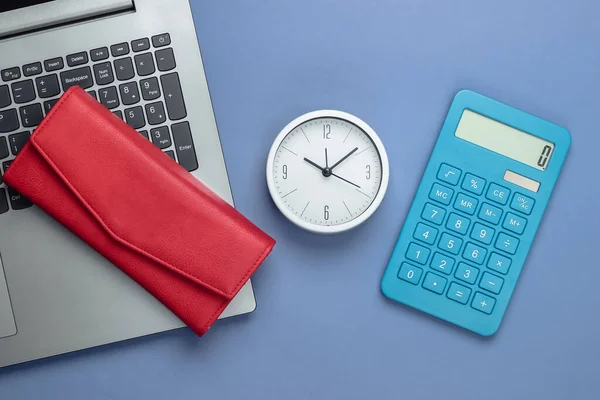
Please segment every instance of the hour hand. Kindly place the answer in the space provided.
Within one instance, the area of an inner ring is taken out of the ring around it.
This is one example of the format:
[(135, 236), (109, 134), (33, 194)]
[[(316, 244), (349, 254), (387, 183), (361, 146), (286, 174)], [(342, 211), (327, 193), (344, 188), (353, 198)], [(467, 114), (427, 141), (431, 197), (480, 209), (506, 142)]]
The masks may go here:
[(323, 172), (324, 170), (325, 169), (314, 162), (305, 157), (304, 160), (305, 161), (310, 164), (317, 168)]

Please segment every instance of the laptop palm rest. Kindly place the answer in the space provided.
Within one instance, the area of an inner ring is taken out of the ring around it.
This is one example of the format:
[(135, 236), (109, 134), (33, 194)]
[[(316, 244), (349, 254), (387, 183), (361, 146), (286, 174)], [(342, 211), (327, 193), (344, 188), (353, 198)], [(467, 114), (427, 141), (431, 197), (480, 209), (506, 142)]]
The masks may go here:
[(0, 339), (6, 337), (15, 335), (17, 331), (9, 295), (8, 289), (1, 257), (0, 258)]

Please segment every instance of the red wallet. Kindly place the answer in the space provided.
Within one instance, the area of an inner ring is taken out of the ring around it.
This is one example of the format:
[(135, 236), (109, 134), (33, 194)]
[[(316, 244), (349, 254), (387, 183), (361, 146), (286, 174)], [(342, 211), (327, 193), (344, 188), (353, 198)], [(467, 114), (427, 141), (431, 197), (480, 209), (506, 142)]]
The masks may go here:
[(275, 241), (140, 134), (131, 128), (80, 88), (75, 86), (65, 93), (36, 130), (5, 173), (4, 181), (58, 221), (131, 277), (172, 311), (198, 335), (205, 333), (273, 248)]

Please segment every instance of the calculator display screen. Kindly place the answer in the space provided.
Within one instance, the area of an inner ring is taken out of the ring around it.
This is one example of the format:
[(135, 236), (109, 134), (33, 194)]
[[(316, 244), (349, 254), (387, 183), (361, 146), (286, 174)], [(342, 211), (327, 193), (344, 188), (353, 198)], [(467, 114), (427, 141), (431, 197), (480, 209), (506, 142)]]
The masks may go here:
[(542, 171), (546, 169), (554, 149), (554, 144), (481, 115), (467, 109), (465, 109), (457, 127), (455, 135), (460, 138), (487, 149)]

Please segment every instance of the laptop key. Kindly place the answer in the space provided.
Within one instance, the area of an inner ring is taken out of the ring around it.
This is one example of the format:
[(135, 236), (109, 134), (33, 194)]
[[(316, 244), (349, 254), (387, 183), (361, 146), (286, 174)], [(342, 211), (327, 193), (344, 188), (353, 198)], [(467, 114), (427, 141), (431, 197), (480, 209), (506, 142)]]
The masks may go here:
[(123, 115), (122, 111), (118, 110), (117, 111), (113, 111), (114, 116), (115, 115), (122, 120), (123, 120)]
[(185, 118), (187, 114), (182, 92), (179, 78), (177, 73), (171, 73), (160, 77), (168, 114), (170, 119), (176, 121)]
[(2, 70), (0, 73), (1, 76), (3, 81), (7, 82), (13, 80), (18, 79), (21, 77), (21, 73), (19, 67), (13, 67), (11, 68)]
[(147, 139), (149, 139), (148, 132), (147, 130), (142, 130), (137, 132), (139, 132), (139, 133)]
[(175, 153), (171, 150), (167, 150), (169, 151), (165, 151), (165, 154), (171, 158), (172, 160), (176, 161), (175, 157)]
[(11, 161), (6, 161), (2, 163), (2, 168), (5, 174), (6, 172), (6, 171), (12, 162), (14, 160), (9, 160)]
[(151, 125), (156, 125), (164, 123), (166, 119), (166, 115), (163, 103), (159, 101), (154, 103), (146, 104), (145, 108), (148, 119), (148, 123)]
[(52, 74), (45, 76), (36, 78), (35, 82), (36, 84), (38, 94), (40, 98), (46, 98), (55, 96), (60, 93), (60, 86), (57, 74)]
[(12, 188), (8, 188), (9, 197), (11, 205), (14, 210), (20, 210), (28, 208), (32, 206), (33, 204), (29, 199), (22, 195)]
[(115, 57), (125, 55), (129, 53), (129, 47), (128, 43), (125, 42), (123, 43), (116, 44), (111, 46), (111, 52), (114, 58)]
[(9, 90), (8, 85), (4, 85), (0, 86), (0, 108), (6, 107), (10, 105), (12, 103)]
[(114, 80), (114, 76), (112, 68), (112, 64), (109, 62), (105, 62), (103, 63), (97, 64), (93, 66), (95, 80), (98, 85), (104, 85), (112, 83)]
[(143, 76), (151, 75), (155, 72), (155, 68), (153, 58), (151, 53), (143, 53), (145, 54), (136, 55), (134, 58), (138, 75)]
[(16, 134), (9, 135), (8, 139), (10, 148), (13, 155), (16, 156), (27, 142), (31, 134), (27, 131), (16, 133)]
[(80, 65), (85, 64), (88, 62), (88, 57), (87, 52), (77, 52), (79, 53), (72, 54), (67, 56), (67, 63), (69, 67), (72, 67)]
[(0, 133), (5, 133), (13, 131), (19, 128), (19, 122), (17, 113), (17, 109), (9, 109), (7, 110), (0, 111)]
[(119, 106), (120, 104), (118, 96), (116, 86), (111, 86), (111, 87), (100, 89), (98, 92), (100, 101), (105, 107), (109, 109), (113, 109)]
[(52, 100), (51, 100), (44, 102), (44, 110), (46, 115), (50, 112), (51, 108), (57, 103), (59, 99), (54, 99)]
[(39, 61), (35, 63), (27, 64), (22, 67), (24, 76), (28, 77), (30, 76), (37, 75), (42, 73), (42, 65)]
[(132, 79), (135, 75), (132, 61), (130, 57), (126, 58), (118, 59), (114, 61), (114, 66), (116, 73), (117, 79), (121, 81), (128, 80)]
[(91, 68), (88, 66), (80, 68), (66, 71), (60, 73), (60, 77), (63, 88), (63, 91), (67, 91), (71, 87), (77, 85), (84, 89), (86, 89), (90, 87), (94, 84), (92, 76)]
[(64, 68), (64, 63), (62, 58), (58, 56), (58, 58), (49, 59), (44, 61), (44, 67), (47, 72), (50, 72), (62, 69)]
[(161, 93), (157, 77), (153, 77), (140, 81), (141, 91), (142, 89), (142, 95), (143, 99), (147, 101), (156, 99), (160, 97)]
[(189, 171), (197, 170), (198, 166), (198, 163), (191, 133), (190, 127), (188, 122), (181, 122), (171, 126), (175, 147), (179, 164)]
[(19, 110), (23, 127), (33, 127), (39, 125), (43, 118), (42, 106), (38, 103), (21, 107)]
[(94, 49), (90, 51), (90, 56), (92, 61), (100, 61), (108, 58), (109, 56), (108, 49), (107, 47), (104, 47), (100, 48)]
[(3, 159), (9, 156), (9, 151), (7, 142), (6, 138), (2, 136), (1, 138), (0, 136), (0, 159)]
[(120, 85), (119, 88), (121, 99), (124, 105), (130, 105), (138, 103), (140, 100), (140, 96), (136, 81), (129, 83)]
[(142, 107), (138, 105), (137, 107), (131, 108), (125, 110), (125, 118), (127, 123), (134, 129), (138, 129), (144, 127), (146, 124)]
[(176, 66), (173, 50), (172, 48), (165, 48), (167, 49), (162, 49), (155, 52), (155, 56), (157, 61), (158, 71), (168, 71), (174, 69)]
[(96, 100), (98, 100), (97, 94), (95, 90), (91, 90), (86, 92)]
[(14, 83), (11, 86), (13, 96), (15, 103), (19, 104), (24, 103), (31, 101), (35, 99), (35, 92), (33, 82), (31, 79)]
[(161, 149), (164, 149), (170, 147), (172, 143), (171, 140), (168, 127), (163, 125), (162, 127), (154, 128), (150, 130), (150, 134), (152, 141), (155, 145)]
[[(0, 188), (0, 214), (7, 212), (9, 209), (8, 203), (6, 197), (6, 191), (4, 188)], [(0, 176), (0, 178), (0, 184), (2, 181)]]
[(154, 47), (161, 47), (169, 45), (171, 42), (170, 36), (167, 32), (162, 34), (153, 36), (152, 38), (152, 42)]
[(131, 46), (133, 51), (136, 52), (147, 50), (150, 48), (150, 42), (148, 38), (141, 38), (143, 39), (138, 39), (131, 42)]

